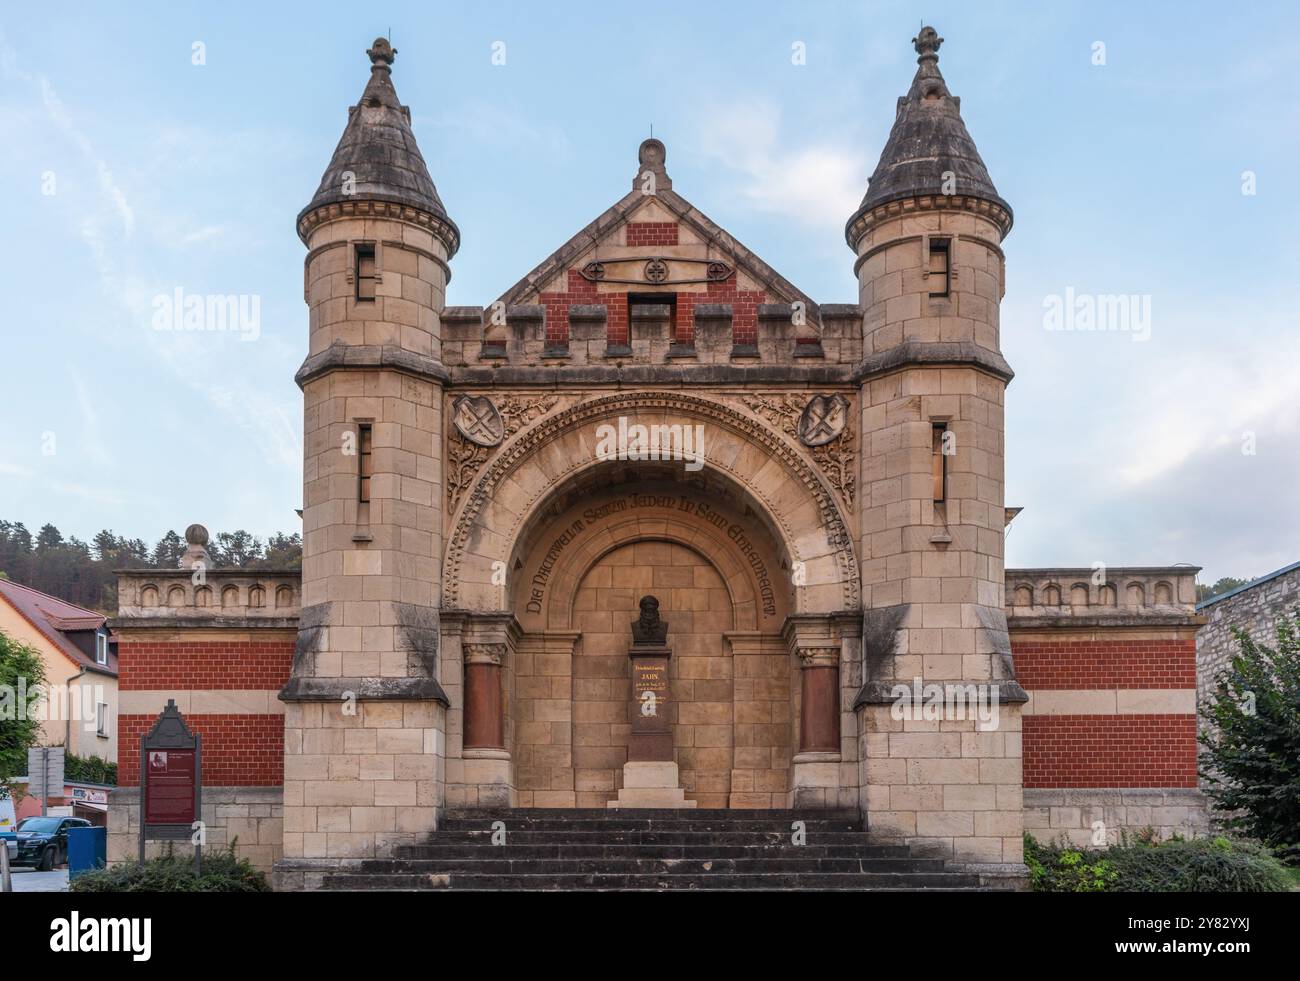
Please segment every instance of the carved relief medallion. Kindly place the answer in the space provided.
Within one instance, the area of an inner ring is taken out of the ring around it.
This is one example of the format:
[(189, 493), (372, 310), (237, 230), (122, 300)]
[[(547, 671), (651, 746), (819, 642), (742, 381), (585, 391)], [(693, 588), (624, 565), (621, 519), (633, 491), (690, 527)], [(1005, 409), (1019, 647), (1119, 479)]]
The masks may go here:
[(800, 442), (809, 447), (823, 446), (838, 438), (847, 424), (849, 404), (842, 395), (835, 395), (816, 395), (810, 400), (800, 416), (797, 433)]
[(478, 446), (489, 447), (498, 445), (505, 436), (505, 428), (501, 416), (491, 399), (486, 396), (460, 396), (454, 400), (452, 407), (453, 422), (458, 433), (466, 440)]

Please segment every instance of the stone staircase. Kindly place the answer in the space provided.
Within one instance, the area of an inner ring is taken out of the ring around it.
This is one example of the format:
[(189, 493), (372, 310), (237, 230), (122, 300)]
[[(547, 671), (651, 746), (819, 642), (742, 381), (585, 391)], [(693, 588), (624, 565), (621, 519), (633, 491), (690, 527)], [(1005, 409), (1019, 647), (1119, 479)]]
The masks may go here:
[[(391, 858), (361, 860), (358, 865), (325, 874), (320, 888), (331, 890), (762, 890), (989, 891), (977, 875), (947, 870), (943, 860), (914, 857), (906, 845), (872, 843), (855, 812), (794, 812), (782, 810), (727, 810), (475, 809), (452, 811), (424, 844), (399, 847)], [(803, 821), (807, 843), (794, 844), (792, 822)], [(505, 844), (493, 844), (494, 822), (504, 822)]]

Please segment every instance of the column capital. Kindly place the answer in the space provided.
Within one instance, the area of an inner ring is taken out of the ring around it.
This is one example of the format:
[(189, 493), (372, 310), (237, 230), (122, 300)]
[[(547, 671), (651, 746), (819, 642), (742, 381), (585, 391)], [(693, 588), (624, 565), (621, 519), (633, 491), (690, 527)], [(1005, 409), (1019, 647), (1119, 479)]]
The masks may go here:
[(480, 664), (501, 665), (505, 658), (507, 650), (507, 643), (498, 643), (467, 642), (462, 645), (465, 664)]

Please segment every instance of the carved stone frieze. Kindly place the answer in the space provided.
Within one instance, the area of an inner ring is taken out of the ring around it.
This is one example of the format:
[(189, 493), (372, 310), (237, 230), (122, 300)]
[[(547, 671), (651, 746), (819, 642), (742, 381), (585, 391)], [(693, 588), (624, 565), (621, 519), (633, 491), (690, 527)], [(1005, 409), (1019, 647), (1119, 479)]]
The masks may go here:
[(852, 421), (851, 405), (843, 395), (816, 395), (811, 400), (800, 394), (744, 395), (743, 402), (753, 412), (805, 447), (820, 470), (847, 504), (854, 504), (856, 486), (855, 430)]
[[(477, 418), (474, 409), (482, 410), (485, 401), (494, 415), (485, 413), (484, 425), (488, 434), (499, 424), (501, 435), (495, 442), (489, 444), (466, 438), (458, 422), (448, 434), (448, 460), (446, 489), (448, 510), (454, 512), (463, 494), (496, 447), (519, 431), (523, 426), (546, 414), (558, 403), (559, 397), (554, 395), (535, 398), (512, 396), (501, 397), (496, 403), (484, 396), (459, 396), (453, 403), (453, 420), (462, 409)], [(471, 434), (477, 431), (471, 428)]]

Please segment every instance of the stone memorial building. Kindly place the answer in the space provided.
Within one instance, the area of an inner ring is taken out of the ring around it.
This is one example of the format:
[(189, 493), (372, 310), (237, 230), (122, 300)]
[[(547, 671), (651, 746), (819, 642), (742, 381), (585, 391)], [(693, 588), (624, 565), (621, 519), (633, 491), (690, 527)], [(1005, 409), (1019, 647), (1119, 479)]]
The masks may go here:
[[(999, 313), (1012, 208), (994, 186), (938, 66), (941, 37), (927, 27), (913, 40), (919, 63), (862, 202), (844, 228), (859, 295), (849, 303), (817, 303), (706, 215), (674, 184), (665, 144), (650, 138), (628, 160), (628, 192), (485, 307), (445, 305), (461, 233), (434, 185), (392, 81), (395, 50), (381, 38), (369, 50), (369, 79), (296, 230), (305, 247), (306, 357), (296, 377), (305, 401), (302, 573), (206, 569), (205, 531), (193, 525), (183, 569), (121, 574), (119, 772), (137, 773), (139, 736), (170, 697), (204, 739), (204, 818), (210, 843), (230, 841), (292, 889), (418, 845), (451, 821), (511, 813), (744, 809), (763, 814), (850, 815), (870, 838), (991, 876), (1022, 874), (1022, 832), (1089, 840), (1139, 825), (1186, 832), (1204, 819), (1196, 789), (1194, 568), (1004, 569), (1004, 401), (1014, 373), (1001, 352)], [(123, 786), (114, 799), (113, 856), (131, 855), (138, 818), (138, 789)]]

